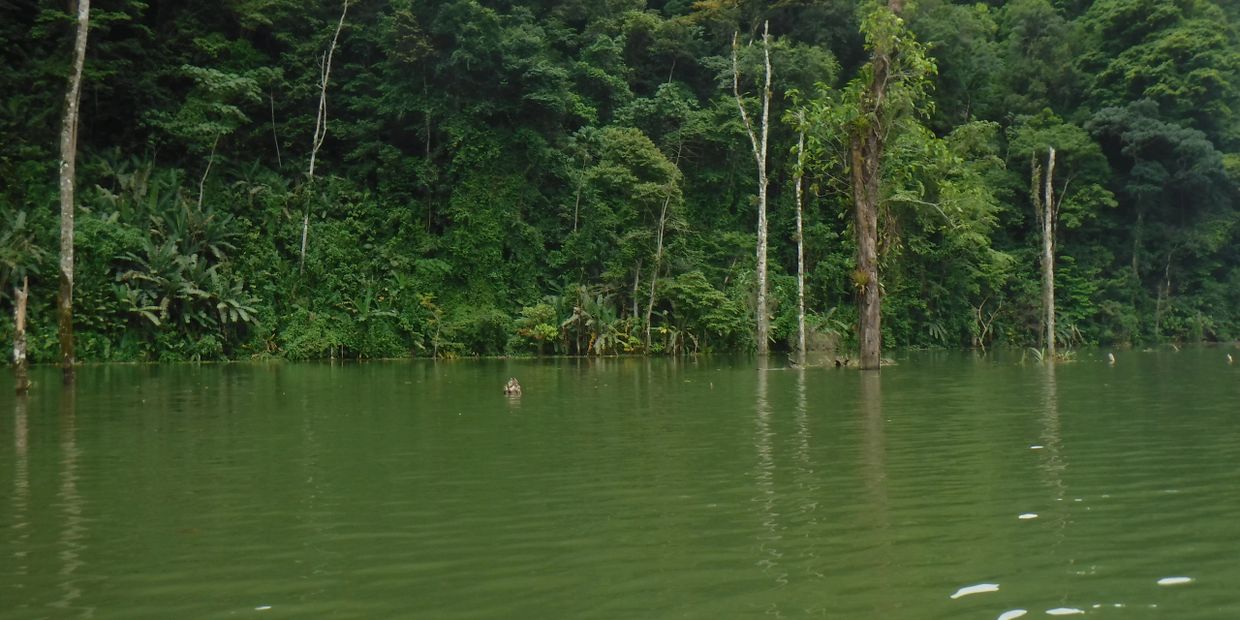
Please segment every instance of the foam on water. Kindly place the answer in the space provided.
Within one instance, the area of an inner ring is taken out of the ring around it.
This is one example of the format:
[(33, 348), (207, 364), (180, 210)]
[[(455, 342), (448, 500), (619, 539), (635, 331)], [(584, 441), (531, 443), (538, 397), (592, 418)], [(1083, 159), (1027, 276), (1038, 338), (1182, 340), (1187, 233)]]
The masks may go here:
[(1192, 582), (1193, 578), (1185, 576), (1174, 576), (1172, 577), (1165, 577), (1158, 580), (1158, 585), (1164, 586), (1188, 584)]
[(956, 599), (969, 595), (981, 593), (994, 592), (999, 590), (999, 584), (987, 583), (983, 583), (960, 588), (955, 593), (950, 596), (951, 599)]

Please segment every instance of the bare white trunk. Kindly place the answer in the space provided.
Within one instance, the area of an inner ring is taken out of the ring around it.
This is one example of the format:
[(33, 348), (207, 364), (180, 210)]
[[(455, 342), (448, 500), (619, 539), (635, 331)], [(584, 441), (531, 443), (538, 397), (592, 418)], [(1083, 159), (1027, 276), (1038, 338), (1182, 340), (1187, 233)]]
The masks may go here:
[[(308, 167), (308, 183), (312, 188), (314, 179), (317, 154), (325, 138), (327, 130), (327, 89), (329, 82), (332, 58), (347, 14), (349, 2), (345, 0), (340, 18), (327, 52), (321, 63), (320, 99), (316, 117), (315, 131), (312, 140), (312, 147)], [(307, 196), (307, 202), (303, 220), (303, 226), (301, 248), (299, 263), (299, 273), (304, 267), (308, 236), (308, 222), (312, 200), (312, 196)]]
[(282, 158), (280, 150), (278, 132), (276, 122), (274, 106), (274, 93), (270, 91), (269, 95), (273, 136), (277, 158), (278, 169), (283, 169)]
[(798, 351), (800, 360), (804, 361), (807, 347), (806, 338), (805, 311), (805, 270), (803, 232), (803, 182), (805, 155), (804, 111), (799, 111), (798, 116), (798, 121), (801, 127), (798, 138), (795, 191), (796, 213), (796, 234), (798, 265), (797, 279), (798, 291)]
[[(667, 218), (674, 187), (669, 185), (661, 211), (656, 233), (656, 249), (650, 282), (650, 292), (645, 317), (644, 338), (645, 349), (649, 352), (651, 345), (651, 326), (653, 310), (656, 299), (656, 287), (662, 259)], [(674, 165), (679, 171), (679, 163), (683, 149), (683, 136), (678, 144)]]
[(205, 192), (205, 183), (209, 175), (210, 170), (212, 166), (215, 153), (220, 136), (218, 133), (213, 142), (204, 172), (200, 180), (199, 193), (197, 203), (198, 209), (202, 210)]
[[(67, 374), (71, 373), (75, 359), (72, 328), (72, 307), (74, 260), (74, 197), (75, 167), (81, 86), (89, 24), (90, 0), (78, 0), (77, 11), (77, 22), (72, 69), (66, 94), (60, 141), (59, 191), (60, 195), (61, 229), (59, 267), (58, 321), (61, 363)], [(71, 375), (65, 374), (65, 380), (71, 380)]]
[(1053, 361), (1056, 353), (1055, 301), (1054, 296), (1054, 238), (1056, 211), (1053, 193), (1053, 176), (1055, 161), (1055, 148), (1049, 147), (1044, 181), (1043, 214), (1042, 220), (1043, 232), (1042, 264), (1043, 278), (1043, 301), (1046, 330), (1046, 343), (1047, 359)]
[(642, 268), (642, 261), (639, 259), (635, 267), (634, 274), (634, 279), (631, 298), (632, 307), (631, 312), (632, 317), (636, 319), (638, 315), (638, 297), (640, 282), (640, 276)]
[(759, 181), (757, 247), (757, 283), (758, 287), (756, 308), (757, 338), (758, 354), (765, 355), (769, 349), (769, 319), (767, 309), (767, 178), (766, 158), (769, 130), (769, 113), (771, 93), (771, 70), (769, 40), (769, 21), (764, 24), (763, 39), (765, 76), (762, 100), (762, 113), (760, 137), (755, 132), (739, 90), (738, 35), (734, 34), (732, 59), (733, 63), (734, 93), (747, 134), (750, 139), (757, 165)]

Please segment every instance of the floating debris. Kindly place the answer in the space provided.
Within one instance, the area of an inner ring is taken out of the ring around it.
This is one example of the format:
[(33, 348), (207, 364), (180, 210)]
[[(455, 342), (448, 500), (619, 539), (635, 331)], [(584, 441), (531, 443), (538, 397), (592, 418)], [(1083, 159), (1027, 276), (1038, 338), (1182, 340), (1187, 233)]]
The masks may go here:
[(1044, 448), (1044, 446), (1040, 445), (1034, 445), (1030, 446), (1031, 451), (1032, 450), (1040, 450)]
[(255, 607), (256, 612), (257, 611), (262, 611), (271, 610), (273, 606), (267, 605), (264, 605)]
[(1022, 520), (1027, 520), (1039, 518), (1037, 513), (1023, 513), (1017, 517)]
[(1023, 609), (1013, 609), (1015, 610), (1010, 610), (1003, 613), (996, 620), (1013, 620), (1027, 615), (1027, 610)]
[(1054, 616), (1081, 615), (1087, 613), (1083, 610), (1078, 608), (1061, 607), (1047, 610), (1046, 614)]
[(1000, 588), (999, 584), (986, 583), (959, 588), (955, 593), (950, 596), (951, 599), (957, 599), (966, 596), (980, 593), (995, 592)]
[(1175, 576), (1171, 577), (1166, 577), (1159, 579), (1157, 583), (1162, 586), (1179, 585), (1187, 584), (1192, 582), (1193, 578), (1185, 576)]

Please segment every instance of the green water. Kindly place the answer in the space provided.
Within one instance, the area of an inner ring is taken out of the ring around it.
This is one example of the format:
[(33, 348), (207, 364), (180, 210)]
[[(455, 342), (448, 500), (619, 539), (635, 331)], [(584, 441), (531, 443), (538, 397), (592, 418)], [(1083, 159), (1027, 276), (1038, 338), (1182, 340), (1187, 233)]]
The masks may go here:
[[(1240, 365), (1229, 366), (1221, 348), (1154, 353), (1122, 352), (1113, 368), (1095, 351), (1050, 370), (1011, 355), (913, 354), (878, 374), (830, 369), (759, 368), (755, 360), (592, 360), (86, 367), (72, 393), (62, 393), (54, 369), (36, 369), (36, 388), (26, 400), (11, 397), (12, 376), (0, 379), (0, 618), (694, 618), (771, 617), (993, 619), (1024, 608), (1032, 619), (1056, 608), (1111, 618), (1239, 618), (1240, 608)], [(525, 395), (511, 400), (500, 389), (509, 375), (520, 378)], [(962, 588), (996, 583), (998, 590), (950, 598)], [(1187, 584), (1158, 585), (1165, 577), (1189, 577)]]

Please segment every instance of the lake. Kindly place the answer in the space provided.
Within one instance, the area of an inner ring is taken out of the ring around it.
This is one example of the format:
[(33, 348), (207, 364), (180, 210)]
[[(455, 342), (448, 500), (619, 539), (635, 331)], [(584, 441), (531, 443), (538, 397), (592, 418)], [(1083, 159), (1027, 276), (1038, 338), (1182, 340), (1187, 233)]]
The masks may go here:
[[(1079, 615), (1119, 618), (1240, 618), (1240, 363), (1229, 365), (1222, 347), (1152, 352), (1120, 350), (1112, 367), (1104, 350), (1081, 351), (1076, 361), (1048, 368), (1011, 351), (985, 356), (972, 353), (904, 353), (880, 374), (830, 368), (791, 369), (781, 358), (764, 365), (752, 358), (430, 361), (318, 364), (123, 365), (82, 367), (74, 390), (62, 392), (55, 368), (35, 368), (29, 398), (12, 397), (12, 372), (0, 378), (0, 618), (834, 618), (985, 619)], [(501, 390), (510, 375), (520, 379), (525, 395), (509, 399)]]

